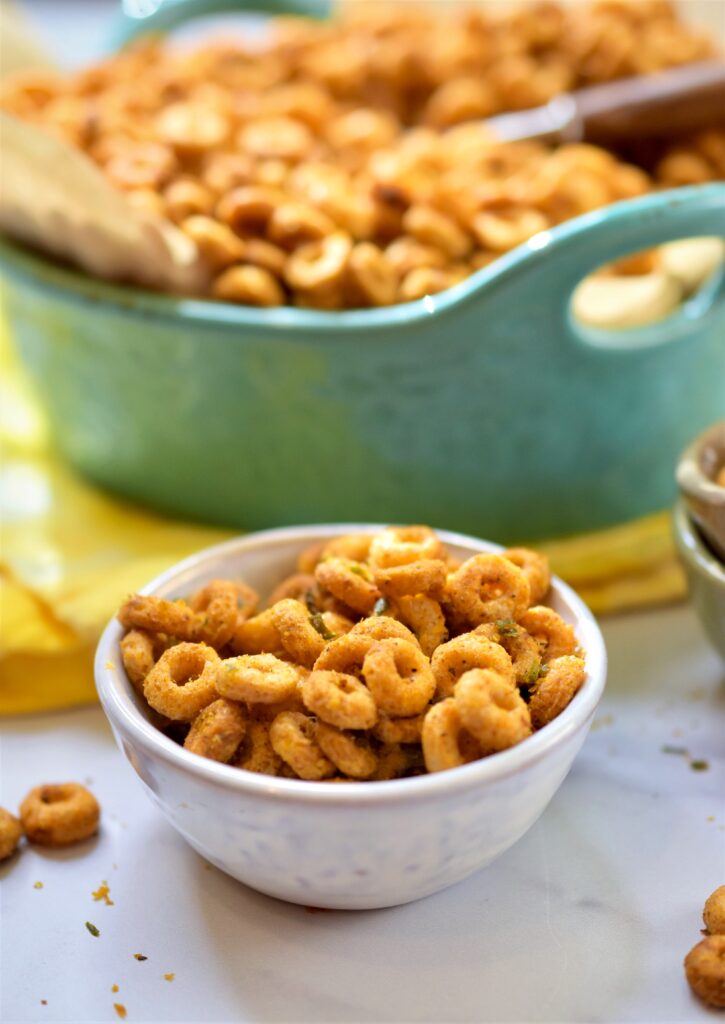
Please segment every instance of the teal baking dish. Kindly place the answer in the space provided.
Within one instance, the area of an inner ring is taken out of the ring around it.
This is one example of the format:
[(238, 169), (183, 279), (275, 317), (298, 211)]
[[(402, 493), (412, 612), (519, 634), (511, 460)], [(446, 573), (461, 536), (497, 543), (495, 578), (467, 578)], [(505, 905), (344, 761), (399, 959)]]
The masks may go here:
[(666, 506), (674, 499), (673, 466), (686, 442), (725, 411), (725, 291), (721, 275), (670, 319), (643, 328), (609, 333), (586, 331), (571, 321), (570, 296), (579, 279), (604, 262), (671, 239), (725, 233), (725, 184), (712, 184), (646, 196), (602, 209), (543, 233), (445, 293), (397, 307), (336, 313), (283, 308), (265, 311), (211, 302), (179, 299), (101, 282), (3, 240), (0, 247), (5, 312), (20, 354), (38, 388), (59, 451), (86, 476), (113, 491), (170, 513), (247, 529), (319, 521), (420, 521), (502, 540), (555, 536), (614, 524)]

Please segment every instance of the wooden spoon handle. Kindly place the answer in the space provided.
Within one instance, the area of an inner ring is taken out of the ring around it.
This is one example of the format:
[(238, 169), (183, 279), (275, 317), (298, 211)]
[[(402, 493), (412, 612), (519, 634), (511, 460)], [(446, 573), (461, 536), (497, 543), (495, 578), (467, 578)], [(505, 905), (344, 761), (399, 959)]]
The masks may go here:
[(599, 144), (610, 144), (631, 139), (656, 136), (669, 136), (693, 130), (725, 120), (725, 62), (713, 60), (696, 63), (649, 75), (638, 76), (588, 88), (573, 94), (580, 137)]

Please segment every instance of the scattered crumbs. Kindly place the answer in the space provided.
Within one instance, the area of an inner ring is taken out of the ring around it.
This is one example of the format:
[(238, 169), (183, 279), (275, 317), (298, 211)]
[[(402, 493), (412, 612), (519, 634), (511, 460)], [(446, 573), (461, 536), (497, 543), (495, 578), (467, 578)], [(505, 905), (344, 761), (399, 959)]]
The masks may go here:
[(113, 670), (115, 669), (115, 665), (111, 660), (107, 661), (106, 662), (104, 667), (109, 670)]
[(99, 937), (100, 933), (99, 929), (93, 924), (87, 921), (85, 924), (86, 929), (95, 937)]
[(163, 975), (164, 979), (168, 982), (172, 982), (175, 978), (175, 973), (171, 972), (170, 973), (166, 973)]
[(715, 815), (709, 815), (706, 820), (709, 822), (712, 822), (716, 820), (716, 819)]
[(41, 881), (36, 881), (33, 886), (34, 889), (38, 890), (43, 889), (44, 885), (45, 884)]
[(603, 727), (609, 726), (614, 722), (613, 716), (608, 714), (601, 717), (597, 719), (593, 722), (591, 727), (591, 731), (596, 731)]
[(48, 1005), (48, 1001), (45, 999), (41, 999), (40, 1001), (41, 1005), (45, 1005), (44, 1006)]
[(117, 1003), (112, 1004), (116, 1013), (121, 1020), (125, 1020), (127, 1016), (127, 1012), (126, 1008), (123, 1004)]
[(114, 983), (111, 987), (111, 992), (116, 994), (119, 990), (119, 985)]
[(690, 768), (694, 771), (704, 771), (709, 770), (709, 762), (705, 760), (690, 760)]
[(670, 745), (663, 745), (661, 749), (663, 753), (668, 754), (682, 756), (689, 756), (689, 753), (687, 749), (683, 747)]
[(133, 955), (136, 960), (139, 961), (145, 961), (149, 958), (148, 957), (140, 953), (134, 953)]
[(107, 906), (114, 906), (114, 901), (109, 898), (110, 888), (107, 882), (103, 881), (97, 890), (91, 892), (94, 901), (99, 901), (104, 900)]

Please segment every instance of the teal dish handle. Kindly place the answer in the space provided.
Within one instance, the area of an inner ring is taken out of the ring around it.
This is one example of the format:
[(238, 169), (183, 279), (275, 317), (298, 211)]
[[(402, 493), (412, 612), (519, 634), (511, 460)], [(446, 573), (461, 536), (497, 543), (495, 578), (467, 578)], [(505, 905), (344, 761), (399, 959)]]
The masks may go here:
[(193, 19), (217, 14), (244, 13), (267, 15), (288, 15), (323, 19), (329, 17), (332, 7), (332, 0), (159, 0), (123, 0), (123, 12), (111, 33), (111, 46), (115, 49), (127, 44), (139, 36), (151, 33), (167, 33)]

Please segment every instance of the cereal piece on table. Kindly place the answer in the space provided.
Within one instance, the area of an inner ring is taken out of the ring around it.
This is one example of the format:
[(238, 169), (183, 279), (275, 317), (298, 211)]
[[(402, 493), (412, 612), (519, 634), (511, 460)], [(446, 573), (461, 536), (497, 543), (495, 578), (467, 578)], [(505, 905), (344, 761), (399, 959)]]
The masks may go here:
[(315, 669), (302, 683), (302, 697), (306, 708), (323, 721), (342, 729), (368, 729), (376, 722), (377, 710), (374, 698), (364, 684), (354, 676), (339, 671)]
[(436, 682), (437, 694), (443, 697), (451, 696), (457, 681), (465, 673), (474, 668), (489, 669), (513, 681), (514, 672), (510, 656), (499, 644), (475, 633), (469, 633), (457, 637), (438, 647), (433, 654), (431, 663)]
[(712, 935), (725, 935), (725, 884), (714, 891), (708, 898), (705, 904), (703, 914), (703, 921), (708, 932)]
[(476, 738), (485, 754), (501, 751), (519, 743), (531, 734), (531, 718), (528, 707), (520, 695), (515, 685), (509, 678), (485, 669), (474, 669), (463, 674), (456, 684), (454, 691), (454, 699), (462, 725)]
[(0, 807), (0, 862), (5, 860), (12, 856), (16, 849), (23, 835), (23, 829), (19, 820), (5, 809)]
[(377, 766), (377, 756), (363, 740), (324, 722), (319, 722), (316, 729), (315, 738), (322, 751), (342, 774), (357, 779), (365, 779), (370, 777), (374, 772)]
[(100, 807), (95, 797), (84, 787), (76, 783), (38, 785), (27, 795), (20, 806), (20, 819), (24, 832), (30, 842), (49, 847), (61, 847), (85, 840), (95, 834), (98, 829), (100, 814)]
[(429, 661), (418, 646), (403, 639), (393, 638), (375, 642), (366, 655), (363, 666), (363, 676), (378, 709), (393, 717), (409, 717), (420, 713), (433, 697), (436, 687), (436, 680)]
[(468, 559), (449, 577), (446, 589), (446, 599), (455, 614), (472, 627), (487, 622), (512, 619), (517, 620), (529, 606), (530, 588), (524, 572), (503, 556), (495, 554), (479, 554)]
[(538, 680), (529, 702), (529, 709), (532, 723), (535, 729), (540, 729), (559, 715), (568, 705), (581, 687), (586, 677), (585, 663), (581, 658), (573, 656), (564, 656), (551, 661), (547, 670)]
[(247, 724), (247, 715), (244, 708), (239, 704), (223, 697), (214, 701), (200, 712), (194, 720), (184, 742), (184, 748), (198, 755), (220, 762), (225, 763), (231, 760), (244, 737)]
[(297, 688), (299, 675), (295, 667), (271, 654), (258, 654), (240, 656), (217, 661), (214, 674), (218, 693), (232, 700), (266, 704), (282, 701), (292, 696)]
[(695, 946), (687, 955), (684, 962), (686, 977), (693, 992), (705, 1003), (716, 1008), (725, 1008), (725, 935), (716, 934), (706, 937)]
[(283, 712), (275, 718), (270, 727), (270, 741), (275, 751), (293, 770), (300, 778), (308, 780), (318, 780), (335, 774), (335, 766), (323, 753), (315, 738), (316, 731), (314, 721), (304, 714), (293, 712)]
[(190, 722), (209, 704), (218, 696), (215, 680), (219, 656), (215, 650), (207, 645), (183, 642), (176, 645), (164, 652), (144, 681), (144, 694), (150, 706), (159, 713), (175, 721)]
[(533, 606), (516, 618), (518, 623), (540, 644), (542, 662), (546, 664), (562, 656), (575, 654), (578, 647), (573, 627), (551, 608), (544, 606)]

